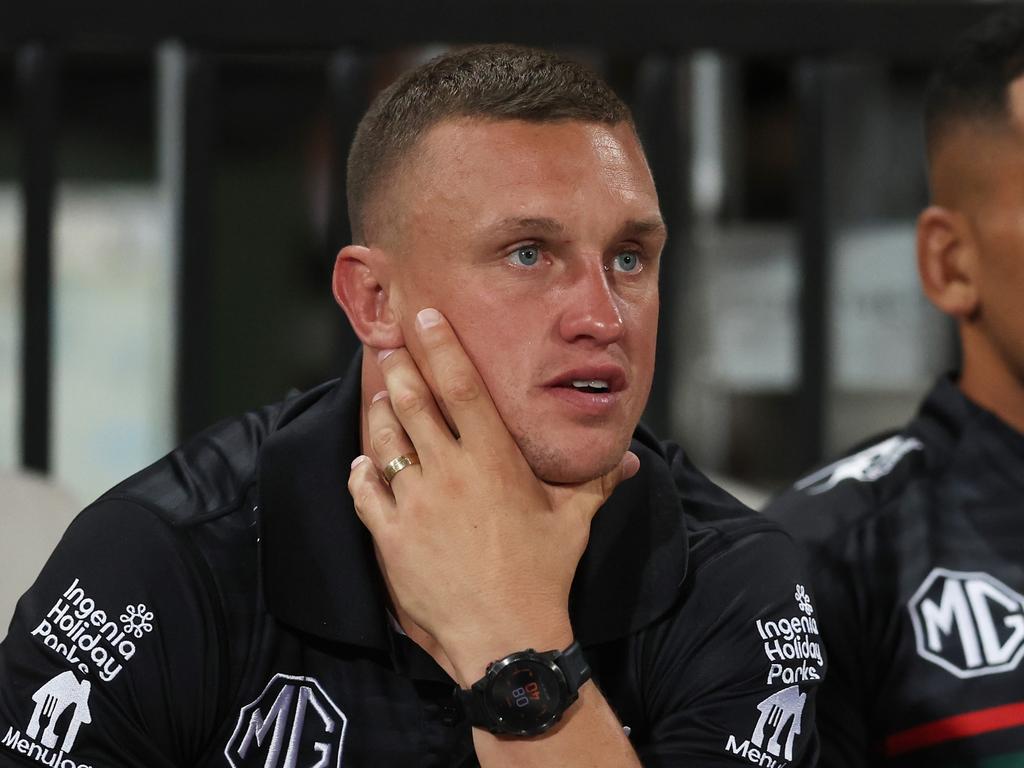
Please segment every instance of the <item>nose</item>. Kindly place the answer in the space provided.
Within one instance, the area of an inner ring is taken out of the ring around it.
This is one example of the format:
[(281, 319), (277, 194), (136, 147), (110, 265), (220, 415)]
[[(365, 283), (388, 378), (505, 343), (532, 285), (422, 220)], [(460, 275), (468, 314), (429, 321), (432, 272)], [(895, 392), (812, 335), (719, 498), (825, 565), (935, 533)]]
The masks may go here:
[(562, 338), (572, 342), (590, 340), (603, 347), (622, 338), (624, 326), (618, 298), (609, 282), (609, 275), (600, 259), (595, 259), (584, 265), (570, 278), (571, 284), (566, 292), (559, 328)]

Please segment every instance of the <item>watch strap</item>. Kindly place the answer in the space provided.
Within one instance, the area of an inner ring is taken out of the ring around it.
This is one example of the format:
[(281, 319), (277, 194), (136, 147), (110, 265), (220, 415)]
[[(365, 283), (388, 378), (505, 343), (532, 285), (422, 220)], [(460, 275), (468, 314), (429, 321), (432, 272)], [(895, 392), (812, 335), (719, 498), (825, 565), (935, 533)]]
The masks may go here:
[[(591, 670), (583, 655), (579, 642), (575, 641), (562, 651), (552, 651), (536, 654), (554, 663), (560, 670), (565, 680), (567, 691), (566, 708), (578, 698), (578, 689), (591, 678)], [(457, 689), (457, 697), (461, 704), (471, 725), (497, 733), (501, 732), (499, 725), (493, 721), (485, 701), (490, 669), (504, 659), (492, 663), (488, 668), (488, 673), (468, 689)]]
[(461, 704), (471, 726), (492, 730), (493, 726), (484, 702), (484, 688), (482, 684), (486, 678), (476, 683), (469, 689), (457, 688), (457, 697)]
[(554, 659), (557, 665), (562, 671), (565, 678), (570, 696), (570, 701), (574, 701), (581, 686), (591, 678), (591, 670), (583, 655), (581, 646), (578, 641), (574, 641)]

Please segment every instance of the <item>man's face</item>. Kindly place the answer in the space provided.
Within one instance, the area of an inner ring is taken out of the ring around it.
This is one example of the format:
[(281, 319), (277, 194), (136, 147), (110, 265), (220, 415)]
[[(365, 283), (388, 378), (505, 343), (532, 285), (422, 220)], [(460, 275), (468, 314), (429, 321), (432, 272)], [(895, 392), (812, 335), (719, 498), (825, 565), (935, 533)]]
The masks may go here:
[(653, 181), (632, 128), (567, 121), (548, 124), (460, 119), (439, 123), (419, 142), (390, 195), (393, 237), (387, 238), (390, 263), (389, 303), (399, 316), (406, 342), (417, 355), (413, 323), (418, 310), (432, 305), (449, 319), (484, 380), (508, 428), (537, 475), (551, 482), (578, 482), (609, 471), (621, 457), (645, 406), (653, 374), (658, 307), (658, 261), (665, 237)]

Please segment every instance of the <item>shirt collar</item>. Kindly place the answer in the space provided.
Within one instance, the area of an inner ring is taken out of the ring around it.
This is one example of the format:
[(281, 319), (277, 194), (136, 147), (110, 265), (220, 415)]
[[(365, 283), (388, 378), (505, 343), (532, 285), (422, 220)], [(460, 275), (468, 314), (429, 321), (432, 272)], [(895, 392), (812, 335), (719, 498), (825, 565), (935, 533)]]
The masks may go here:
[(998, 471), (1014, 485), (1024, 485), (1024, 436), (997, 416), (969, 399), (958, 386), (954, 373), (940, 377), (922, 405), (917, 423), (917, 428), (923, 432), (925, 442), (943, 445), (949, 450), (956, 450), (961, 459), (977, 456), (987, 468)]
[[(357, 517), (346, 485), (350, 464), (359, 453), (361, 355), (356, 357), (343, 380), (298, 399), (283, 417), (278, 429), (266, 440), (260, 454), (260, 548), (263, 588), (269, 612), (286, 624), (317, 637), (387, 651), (389, 645), (385, 593), (368, 531)], [(687, 537), (679, 495), (664, 452), (651, 434), (639, 429), (630, 449), (640, 455), (640, 474), (620, 485), (594, 518), (588, 547), (579, 565), (570, 597), (570, 613), (578, 640), (587, 646), (629, 635), (661, 616), (676, 600), (686, 572)]]

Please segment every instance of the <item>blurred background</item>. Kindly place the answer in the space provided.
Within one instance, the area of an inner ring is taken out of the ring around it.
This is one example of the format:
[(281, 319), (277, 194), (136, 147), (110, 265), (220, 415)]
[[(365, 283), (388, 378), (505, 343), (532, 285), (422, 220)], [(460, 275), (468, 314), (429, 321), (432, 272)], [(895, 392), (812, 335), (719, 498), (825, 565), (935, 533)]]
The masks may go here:
[(71, 9), (45, 0), (12, 13), (0, 26), (0, 470), (43, 472), (81, 506), (205, 425), (341, 374), (356, 345), (328, 287), (335, 253), (349, 240), (344, 200), (344, 160), (351, 134), (373, 95), (406, 68), (453, 45), (496, 40), (537, 44), (583, 59), (603, 74), (634, 108), (671, 232), (662, 275), (663, 309), (655, 387), (647, 417), (663, 435), (683, 443), (703, 469), (728, 480), (754, 505), (816, 462), (860, 439), (906, 421), (937, 374), (957, 364), (952, 326), (920, 297), (914, 263), (914, 218), (927, 202), (920, 109), (926, 73), (959, 31), (997, 8), (991, 3), (853, 0), (556, 1), (339, 4), (316, 0), (290, 4), (182, 3), (159, 9), (111, 0)]

